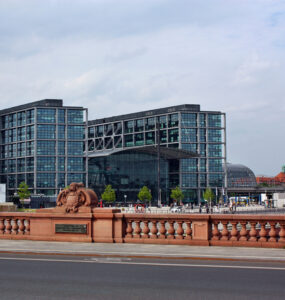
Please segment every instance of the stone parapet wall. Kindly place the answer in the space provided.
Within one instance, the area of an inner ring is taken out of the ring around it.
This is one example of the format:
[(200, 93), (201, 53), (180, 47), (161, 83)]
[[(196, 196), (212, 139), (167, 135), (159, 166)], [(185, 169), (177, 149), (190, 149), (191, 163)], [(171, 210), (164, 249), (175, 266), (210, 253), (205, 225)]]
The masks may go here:
[(133, 243), (187, 245), (216, 246), (234, 246), (285, 248), (285, 215), (263, 215), (218, 215), (184, 214), (145, 214), (141, 213), (125, 214), (118, 209), (100, 208), (94, 208), (85, 212), (71, 213), (66, 213), (59, 210), (55, 211), (47, 209), (32, 213), (26, 213), (0, 212), (0, 239), (21, 239), (51, 241), (100, 242), (109, 243)]

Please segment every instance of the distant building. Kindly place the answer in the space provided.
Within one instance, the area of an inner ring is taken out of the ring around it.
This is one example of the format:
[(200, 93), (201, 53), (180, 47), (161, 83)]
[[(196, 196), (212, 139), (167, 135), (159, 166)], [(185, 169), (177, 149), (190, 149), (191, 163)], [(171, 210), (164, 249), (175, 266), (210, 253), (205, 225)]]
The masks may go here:
[[(226, 114), (218, 111), (200, 111), (200, 105), (186, 104), (88, 121), (87, 108), (63, 106), (63, 100), (45, 99), (6, 109), (0, 110), (1, 155), (0, 160), (0, 183), (6, 184), (7, 195), (10, 199), (17, 194), (17, 189), (22, 180), (27, 183), (32, 194), (39, 203), (47, 196), (54, 196), (63, 188), (73, 182), (82, 182), (92, 188), (100, 195), (108, 183), (115, 189), (117, 201), (136, 202), (139, 189), (145, 184), (151, 191), (155, 203), (161, 194), (162, 203), (168, 203), (170, 199), (170, 190), (179, 185), (185, 194), (184, 202), (199, 202), (206, 187), (211, 187), (221, 194), (226, 188), (226, 170), (222, 169), (226, 161)], [(161, 189), (158, 193), (159, 181)], [(158, 156), (160, 162), (158, 171)]]
[(86, 182), (87, 169), (86, 164), (87, 163), (84, 152), (87, 127), (86, 109), (82, 107), (63, 107), (63, 100), (50, 99), (46, 99), (6, 109), (0, 111), (1, 156), (0, 163), (0, 176), (1, 182), (6, 184), (8, 197), (10, 198), (17, 193), (17, 188), (22, 181), (26, 182), (30, 188), (32, 195), (55, 195), (63, 188), (72, 182)]
[(126, 199), (130, 201), (136, 201), (139, 190), (145, 184), (151, 191), (154, 201), (158, 200), (157, 161), (157, 148), (159, 143), (161, 156), (160, 165), (160, 182), (162, 203), (168, 203), (170, 199), (170, 190), (179, 185), (185, 194), (184, 202), (199, 202), (206, 187), (217, 188), (218, 192), (222, 194), (226, 172), (222, 166), (226, 161), (226, 133), (225, 114), (217, 111), (200, 111), (200, 105), (181, 105), (99, 119), (88, 122), (88, 185), (101, 193), (106, 184), (111, 184), (116, 191), (117, 200), (122, 202)]
[(252, 188), (256, 187), (257, 183), (256, 178), (253, 171), (249, 168), (243, 165), (239, 164), (235, 164), (227, 163), (227, 177), (228, 185), (227, 183), (228, 188)]
[(257, 184), (262, 185), (276, 186), (281, 185), (285, 185), (285, 169), (283, 165), (282, 170), (282, 172), (281, 172), (277, 175), (274, 177), (258, 176), (256, 177), (257, 183)]

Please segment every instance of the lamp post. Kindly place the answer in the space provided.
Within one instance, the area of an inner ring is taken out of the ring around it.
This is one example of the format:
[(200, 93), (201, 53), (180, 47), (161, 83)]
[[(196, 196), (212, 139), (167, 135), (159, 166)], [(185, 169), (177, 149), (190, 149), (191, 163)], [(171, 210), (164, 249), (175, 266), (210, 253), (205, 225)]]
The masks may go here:
[(125, 206), (126, 208), (126, 202), (127, 196), (128, 195), (124, 194), (124, 198)]
[(160, 122), (158, 122), (156, 123), (157, 131), (157, 194), (158, 198), (157, 205), (159, 208), (161, 205), (161, 195), (160, 178)]

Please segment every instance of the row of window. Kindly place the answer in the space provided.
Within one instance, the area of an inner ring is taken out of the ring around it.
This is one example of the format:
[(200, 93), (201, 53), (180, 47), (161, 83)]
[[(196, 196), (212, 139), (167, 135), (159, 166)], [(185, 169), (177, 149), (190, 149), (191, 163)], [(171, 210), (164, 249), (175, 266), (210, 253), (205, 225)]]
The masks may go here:
[[(39, 156), (41, 157), (37, 157), (37, 171), (56, 171), (56, 167), (58, 171), (68, 171), (75, 172), (85, 171), (85, 161), (83, 157), (68, 157), (66, 161), (66, 157), (57, 157), (57, 165), (55, 156), (47, 157), (43, 157)], [(1, 161), (1, 173), (6, 173), (27, 172), (31, 172), (35, 171), (35, 162), (33, 157), (27, 157), (29, 158), (11, 159)], [(67, 162), (67, 169), (66, 166), (66, 162)]]
[[(55, 141), (39, 140), (37, 143), (36, 155), (53, 155), (57, 152), (58, 155), (66, 155), (66, 146), (67, 148), (67, 155), (72, 156), (83, 156), (84, 152), (84, 147), (85, 145), (83, 141), (70, 141), (66, 143), (65, 141)], [(19, 157), (30, 156), (34, 155), (34, 141), (29, 142), (24, 142), (6, 145), (2, 147), (2, 157), (5, 158)], [(57, 143), (57, 149), (55, 148)]]
[[(222, 127), (222, 121), (221, 114), (208, 114), (208, 115), (202, 113), (198, 114), (194, 113), (181, 113), (181, 127), (208, 127)], [(206, 118), (207, 115), (207, 119)]]
[[(208, 175), (205, 174), (197, 174), (193, 173), (195, 174), (182, 174), (182, 187), (185, 188), (197, 188), (198, 186), (198, 175), (200, 178), (200, 187), (205, 187), (209, 186), (216, 187), (222, 187), (223, 185), (223, 174), (221, 173), (222, 174), (216, 173), (218, 174), (213, 174), (209, 173)], [(208, 179), (209, 183), (207, 183), (207, 175), (208, 177)]]
[[(84, 120), (84, 111), (76, 109), (70, 109), (64, 110), (66, 109), (42, 108), (37, 108), (37, 123), (63, 123), (74, 124), (83, 124)], [(23, 126), (29, 124), (35, 123), (35, 110), (34, 109), (11, 114), (2, 117), (2, 128), (7, 129), (5, 128), (10, 128), (18, 126)]]
[[(69, 173), (66, 178), (65, 173), (58, 173), (56, 178), (56, 173), (38, 173), (36, 176), (37, 183), (37, 187), (40, 188), (63, 188), (73, 182), (85, 182), (85, 174), (83, 173)], [(18, 175), (11, 174), (7, 176), (7, 180), (8, 188), (17, 188), (22, 181), (26, 182), (29, 187), (30, 188), (34, 188), (34, 173), (28, 173), (24, 174), (16, 174)]]
[[(223, 134), (221, 129), (200, 129), (199, 128), (199, 133), (198, 130), (194, 128), (182, 128), (181, 131), (181, 139), (182, 143), (197, 143), (199, 139), (199, 142), (222, 142), (223, 138), (222, 139)], [(198, 132), (199, 134), (199, 136), (198, 137)]]
[[(182, 159), (181, 162), (181, 171), (184, 172), (198, 172), (198, 170), (201, 172), (223, 172), (222, 161), (222, 159), (209, 159), (207, 160), (203, 158), (200, 158), (199, 165), (198, 164), (198, 159), (194, 158), (190, 158), (192, 159)], [(208, 170), (207, 167), (207, 162), (208, 164)]]

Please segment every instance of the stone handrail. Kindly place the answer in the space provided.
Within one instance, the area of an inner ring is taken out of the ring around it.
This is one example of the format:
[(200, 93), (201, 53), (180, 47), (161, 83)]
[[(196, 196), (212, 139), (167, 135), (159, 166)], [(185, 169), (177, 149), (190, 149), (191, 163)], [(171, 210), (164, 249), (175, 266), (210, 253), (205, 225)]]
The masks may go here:
[(0, 238), (10, 239), (9, 238), (25, 239), (24, 235), (25, 237), (30, 235), (30, 218), (29, 214), (18, 213), (12, 212), (8, 212), (4, 213), (0, 213)]
[(238, 246), (261, 247), (285, 247), (285, 216), (227, 215), (167, 215), (129, 214), (125, 214), (124, 217), (126, 223), (124, 233), (123, 231), (124, 242), (145, 243), (176, 244), (200, 245), (223, 246)]
[[(183, 245), (218, 246), (237, 246), (285, 248), (285, 215), (236, 215), (204, 214), (169, 214), (123, 213), (118, 209), (94, 208), (91, 213), (72, 213), (55, 212), (47, 209), (32, 213), (0, 212), (0, 239), (22, 239), (52, 241), (99, 242), (164, 244)], [(57, 230), (60, 226), (63, 230)]]

